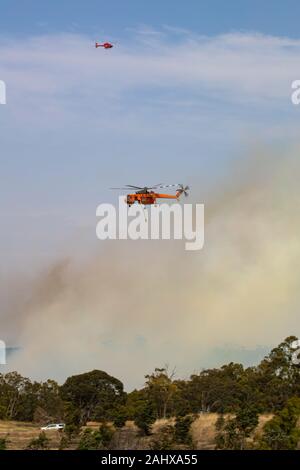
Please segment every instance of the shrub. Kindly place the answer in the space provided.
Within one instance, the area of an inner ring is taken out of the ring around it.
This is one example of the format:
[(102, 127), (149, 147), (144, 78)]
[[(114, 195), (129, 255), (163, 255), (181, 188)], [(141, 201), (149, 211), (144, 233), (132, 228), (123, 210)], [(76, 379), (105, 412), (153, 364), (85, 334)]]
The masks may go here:
[(78, 450), (93, 450), (106, 449), (109, 444), (110, 443), (114, 433), (114, 431), (111, 427), (104, 423), (99, 428), (99, 429), (94, 431), (90, 428), (85, 429), (81, 437), (80, 441), (78, 445)]
[(192, 438), (190, 430), (191, 430), (191, 425), (194, 421), (194, 417), (190, 415), (189, 415), (182, 417), (178, 417), (176, 418), (175, 429), (175, 439), (177, 443), (183, 444), (191, 446), (192, 444)]
[(157, 433), (152, 438), (150, 446), (152, 450), (158, 450), (156, 451), (167, 450), (171, 450), (176, 448), (175, 441), (175, 430), (173, 425), (166, 425), (161, 427)]
[(6, 438), (0, 438), (0, 450), (6, 450), (7, 448), (7, 442)]
[(49, 446), (49, 442), (50, 442), (45, 433), (46, 432), (41, 432), (37, 438), (31, 440), (27, 448), (31, 450), (44, 450), (48, 448)]

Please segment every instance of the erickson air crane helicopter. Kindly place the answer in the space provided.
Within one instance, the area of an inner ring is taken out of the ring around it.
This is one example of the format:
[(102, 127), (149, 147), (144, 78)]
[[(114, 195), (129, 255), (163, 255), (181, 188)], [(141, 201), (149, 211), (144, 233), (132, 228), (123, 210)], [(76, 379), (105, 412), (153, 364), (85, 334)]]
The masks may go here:
[[(135, 190), (135, 192), (128, 194), (126, 198), (126, 202), (129, 207), (136, 202), (143, 205), (152, 205), (157, 203), (157, 199), (163, 198), (164, 199), (172, 199), (179, 200), (181, 195), (188, 196), (189, 186), (185, 186), (182, 184), (174, 184), (168, 185), (158, 184), (151, 187), (142, 187), (130, 185), (125, 185), (125, 187), (115, 188), (109, 188), (114, 189), (129, 191)], [(169, 194), (163, 194), (155, 191), (161, 188), (169, 188), (171, 187), (177, 187), (175, 195)]]

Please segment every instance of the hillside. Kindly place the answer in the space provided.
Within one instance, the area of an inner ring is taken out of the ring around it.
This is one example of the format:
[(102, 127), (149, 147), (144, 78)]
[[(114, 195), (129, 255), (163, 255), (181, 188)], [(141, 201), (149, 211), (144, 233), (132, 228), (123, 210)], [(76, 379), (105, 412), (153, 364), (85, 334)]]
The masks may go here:
[[(40, 433), (40, 426), (29, 423), (13, 421), (0, 421), (0, 438), (7, 438), (7, 448), (10, 450), (19, 450), (26, 449), (32, 439), (36, 439)], [(47, 436), (50, 441), (50, 449), (58, 449), (61, 436), (60, 431), (48, 431)]]
[[(157, 420), (152, 427), (152, 437), (142, 437), (133, 422), (128, 421), (123, 428), (116, 430), (111, 443), (110, 448), (123, 450), (132, 449), (149, 449), (153, 438), (159, 434), (159, 432), (164, 426), (173, 424), (174, 420), (171, 419), (167, 420)], [(40, 433), (40, 426), (31, 423), (12, 421), (0, 421), (0, 438), (7, 438), (7, 450), (21, 450), (26, 449), (30, 442), (38, 437)], [(214, 449), (215, 445), (214, 441), (216, 434), (215, 424), (218, 417), (217, 413), (206, 413), (198, 416), (191, 426), (191, 433), (195, 448), (201, 450), (210, 450)], [(46, 435), (49, 440), (49, 448), (53, 450), (59, 449), (62, 433), (59, 431), (47, 431)], [(259, 424), (256, 432), (260, 432), (263, 425), (267, 420), (271, 418), (271, 415), (262, 415), (259, 420)], [(91, 422), (81, 429), (90, 428), (94, 430), (99, 428), (100, 423), (95, 422)], [(77, 447), (78, 438), (70, 443), (68, 449), (73, 449)]]

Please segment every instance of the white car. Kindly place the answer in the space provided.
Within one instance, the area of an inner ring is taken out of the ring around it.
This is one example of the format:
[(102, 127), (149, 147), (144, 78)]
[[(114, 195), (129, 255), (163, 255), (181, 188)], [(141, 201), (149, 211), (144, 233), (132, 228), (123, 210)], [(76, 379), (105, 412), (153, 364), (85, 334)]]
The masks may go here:
[(40, 429), (44, 431), (55, 430), (63, 430), (65, 426), (65, 424), (61, 423), (57, 423), (55, 424), (49, 424), (46, 426), (41, 427)]

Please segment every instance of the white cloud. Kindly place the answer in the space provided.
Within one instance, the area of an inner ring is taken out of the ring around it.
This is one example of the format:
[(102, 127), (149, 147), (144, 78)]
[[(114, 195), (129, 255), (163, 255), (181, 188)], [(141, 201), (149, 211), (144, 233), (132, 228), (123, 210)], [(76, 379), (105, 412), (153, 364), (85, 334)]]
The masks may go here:
[[(26, 96), (43, 106), (48, 99), (55, 100), (62, 106), (75, 99), (92, 97), (97, 104), (106, 98), (124, 98), (124, 93), (141, 91), (153, 93), (153, 89), (177, 89), (194, 93), (196, 97), (203, 92), (222, 95), (229, 94), (232, 101), (266, 99), (284, 99), (289, 95), (291, 81), (299, 75), (298, 59), (300, 50), (300, 41), (256, 34), (230, 34), (208, 38), (185, 34), (181, 39), (173, 43), (170, 37), (148, 29), (139, 32), (136, 37), (136, 41), (129, 44), (117, 44), (114, 49), (106, 51), (93, 49), (93, 44), (86, 36), (67, 34), (29, 38), (22, 41), (22, 46), (16, 41), (2, 41), (0, 47), (1, 71), (9, 85), (11, 92), (15, 91), (19, 99)], [(156, 39), (148, 44), (142, 41), (144, 36)]]
[[(132, 40), (109, 51), (96, 50), (89, 38), (79, 35), (61, 34), (24, 39), (21, 44), (6, 38), (0, 42), (0, 78), (7, 82), (8, 105), (1, 110), (1, 169), (2, 175), (0, 212), (10, 215), (1, 230), (1, 272), (5, 273), (12, 260), (33, 271), (37, 256), (57, 253), (60, 242), (70, 245), (71, 219), (78, 225), (87, 219), (88, 232), (76, 234), (90, 246), (94, 230), (94, 211), (109, 186), (176, 181), (189, 182), (194, 176), (195, 186), (201, 188), (213, 177), (214, 189), (225, 165), (228, 148), (237, 144), (243, 133), (273, 141), (279, 136), (289, 140), (298, 127), (295, 107), (290, 102), (291, 82), (300, 76), (299, 63), (300, 41), (253, 34), (231, 34), (209, 38), (165, 28), (161, 34), (146, 30), (135, 32)], [(138, 364), (131, 363), (130, 378), (131, 383), (162, 360), (174, 358), (184, 372), (200, 361), (199, 340), (205, 350), (217, 346), (223, 341), (255, 348), (257, 344), (276, 342), (296, 327), (294, 303), (298, 303), (297, 287), (298, 269), (294, 262), (299, 255), (299, 244), (293, 235), (294, 208), (281, 206), (290, 197), (289, 188), (297, 195), (296, 183), (290, 184), (290, 179), (298, 169), (273, 184), (255, 179), (262, 166), (256, 161), (254, 182), (246, 193), (220, 191), (220, 205), (210, 225), (210, 246), (200, 264), (155, 250), (130, 259), (131, 271), (141, 273), (136, 279), (128, 278), (127, 250), (120, 250), (122, 256), (107, 260), (105, 266), (113, 266), (113, 273), (108, 279), (101, 260), (91, 264), (91, 280), (83, 270), (56, 303), (32, 309), (16, 337), (25, 348), (24, 357), (16, 359), (16, 365), (37, 375), (55, 372), (56, 364), (60, 364), (59, 378), (73, 370), (99, 364), (117, 375), (126, 369), (128, 362), (137, 357)], [(147, 255), (150, 265), (155, 257), (158, 268), (147, 272), (147, 283), (142, 280)], [(283, 239), (278, 231), (281, 218), (287, 212), (289, 225)], [(143, 356), (138, 355), (134, 337), (146, 337)], [(245, 230), (248, 211), (250, 223), (258, 228), (251, 240)], [(54, 361), (46, 357), (53, 346), (53, 336), (59, 345)], [(253, 197), (264, 201), (264, 205), (253, 213)], [(113, 337), (112, 354), (107, 343), (101, 345), (97, 340)], [(72, 318), (70, 342), (63, 343), (69, 332), (66, 318)], [(167, 327), (173, 321), (174, 340), (170, 340)], [(135, 325), (128, 338), (124, 332), (132, 320)], [(252, 316), (257, 298), (261, 299), (261, 309)], [(128, 296), (126, 315), (119, 314)], [(229, 186), (239, 177), (231, 173)], [(274, 192), (279, 204), (272, 208)], [(263, 327), (273, 321), (266, 335)], [(178, 264), (186, 269), (177, 274)], [(79, 343), (82, 350), (75, 361)], [(40, 355), (45, 362), (34, 362)], [(279, 173), (285, 168), (283, 157)], [(169, 285), (165, 292), (161, 290), (161, 285)], [(154, 301), (147, 305), (147, 296)], [(120, 277), (115, 285), (115, 273)], [(46, 341), (40, 333), (46, 331)], [(287, 323), (286, 311), (291, 312)], [(18, 328), (9, 320), (9, 326)]]

